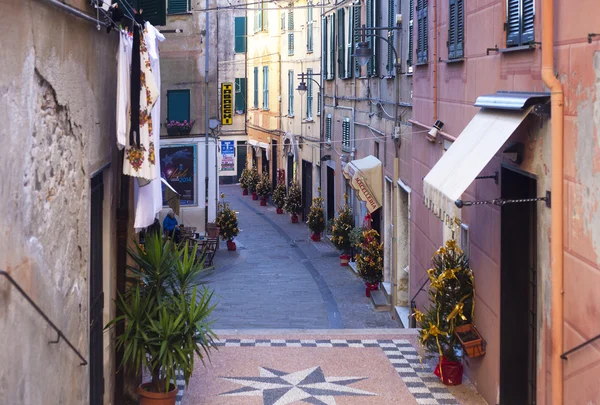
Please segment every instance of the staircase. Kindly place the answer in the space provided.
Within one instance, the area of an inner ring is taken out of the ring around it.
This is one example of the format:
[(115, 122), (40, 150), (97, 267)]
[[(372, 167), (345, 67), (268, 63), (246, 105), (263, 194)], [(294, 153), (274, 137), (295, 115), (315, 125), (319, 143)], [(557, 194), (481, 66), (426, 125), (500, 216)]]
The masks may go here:
[(408, 329), (410, 326), (409, 319), (410, 311), (410, 307), (406, 306), (392, 306), (392, 288), (390, 282), (382, 282), (380, 290), (372, 291), (371, 294), (371, 301), (376, 311), (393, 311), (394, 318), (398, 323), (399, 327)]

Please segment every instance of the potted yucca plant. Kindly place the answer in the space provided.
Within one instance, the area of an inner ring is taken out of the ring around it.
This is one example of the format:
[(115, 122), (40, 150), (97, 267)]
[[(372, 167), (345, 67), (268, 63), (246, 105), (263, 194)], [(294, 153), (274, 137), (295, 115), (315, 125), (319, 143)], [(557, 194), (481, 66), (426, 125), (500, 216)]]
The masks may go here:
[(118, 323), (124, 323), (124, 333), (116, 337), (116, 349), (125, 349), (121, 366), (137, 371), (148, 370), (152, 380), (139, 385), (138, 390), (141, 405), (152, 404), (174, 405), (177, 392), (175, 381), (177, 372), (182, 372), (187, 386), (194, 369), (194, 359), (199, 358), (202, 362), (215, 345), (216, 335), (212, 332), (208, 318), (215, 306), (211, 302), (213, 294), (206, 286), (198, 288), (198, 280), (204, 271), (202, 262), (197, 259), (197, 248), (189, 249), (187, 242), (178, 246), (169, 239), (163, 240), (159, 233), (153, 233), (147, 236), (144, 246), (135, 244), (135, 248), (127, 248), (134, 265), (128, 267), (136, 280), (124, 294), (118, 294), (115, 304), (121, 315), (109, 322), (105, 328), (109, 328)]

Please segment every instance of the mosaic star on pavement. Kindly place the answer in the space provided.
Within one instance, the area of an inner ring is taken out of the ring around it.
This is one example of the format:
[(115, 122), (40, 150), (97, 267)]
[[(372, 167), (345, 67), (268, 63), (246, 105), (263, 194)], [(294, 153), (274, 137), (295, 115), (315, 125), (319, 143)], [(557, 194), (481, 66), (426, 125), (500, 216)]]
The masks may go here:
[(377, 394), (355, 388), (349, 387), (350, 384), (366, 379), (366, 377), (325, 377), (320, 366), (290, 373), (263, 367), (259, 367), (260, 377), (222, 377), (220, 378), (245, 386), (238, 389), (221, 394), (221, 396), (263, 396), (264, 405), (284, 405), (299, 401), (315, 405), (336, 405), (334, 396), (373, 396)]

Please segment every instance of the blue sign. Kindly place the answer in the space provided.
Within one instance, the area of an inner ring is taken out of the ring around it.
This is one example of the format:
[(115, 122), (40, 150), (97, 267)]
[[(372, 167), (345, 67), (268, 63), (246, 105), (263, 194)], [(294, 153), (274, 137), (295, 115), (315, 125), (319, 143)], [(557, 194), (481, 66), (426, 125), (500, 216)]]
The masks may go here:
[(221, 171), (235, 171), (235, 141), (231, 140), (221, 141)]

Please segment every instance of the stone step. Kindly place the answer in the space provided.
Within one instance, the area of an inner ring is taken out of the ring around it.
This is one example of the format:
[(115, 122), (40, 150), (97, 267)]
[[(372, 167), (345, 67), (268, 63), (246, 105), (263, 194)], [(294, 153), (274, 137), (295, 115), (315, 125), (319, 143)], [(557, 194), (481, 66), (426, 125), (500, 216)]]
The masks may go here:
[(401, 327), (407, 329), (417, 329), (415, 328), (410, 328), (409, 315), (410, 317), (410, 307), (406, 306), (395, 306), (394, 309), (395, 314), (395, 318), (398, 322)]
[(386, 297), (387, 302), (390, 303), (392, 302), (392, 294), (391, 283), (389, 282), (381, 282), (382, 290), (384, 293)]
[(381, 290), (374, 290), (376, 291), (371, 291), (371, 300), (374, 306), (376, 311), (391, 311), (392, 307), (390, 303), (387, 301), (385, 293)]

